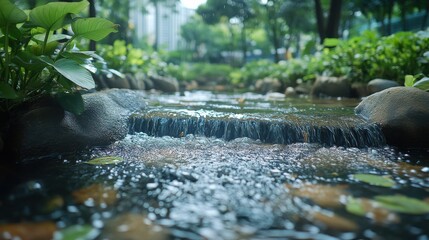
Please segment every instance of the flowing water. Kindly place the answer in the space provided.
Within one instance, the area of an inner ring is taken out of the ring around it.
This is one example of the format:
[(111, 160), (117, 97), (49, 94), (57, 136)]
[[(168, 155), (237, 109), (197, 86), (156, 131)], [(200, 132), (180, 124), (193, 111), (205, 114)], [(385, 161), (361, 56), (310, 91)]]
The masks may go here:
[[(149, 107), (145, 112), (133, 114), (130, 119), (130, 133), (126, 138), (107, 147), (94, 148), (81, 153), (61, 155), (34, 163), (23, 164), (17, 169), (1, 170), (10, 174), (1, 177), (0, 214), (0, 225), (25, 222), (53, 224), (57, 230), (56, 237), (71, 229), (89, 229), (86, 239), (428, 239), (429, 169), (429, 154), (428, 150), (400, 151), (386, 145), (378, 127), (354, 116), (353, 109), (357, 101), (335, 100), (314, 101), (307, 99), (286, 100), (253, 94), (228, 95), (206, 92), (193, 92), (180, 96), (148, 95)], [(380, 196), (401, 196), (406, 210), (387, 206), (378, 201)], [(106, 165), (87, 165), (88, 160), (106, 156), (120, 157), (124, 161)], [(359, 179), (358, 174), (366, 174), (386, 180), (387, 184)]]

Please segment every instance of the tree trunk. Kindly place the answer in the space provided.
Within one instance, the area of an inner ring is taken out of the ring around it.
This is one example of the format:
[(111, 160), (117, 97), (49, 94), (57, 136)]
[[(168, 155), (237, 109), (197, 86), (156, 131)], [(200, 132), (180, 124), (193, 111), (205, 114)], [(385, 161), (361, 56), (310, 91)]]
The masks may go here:
[(275, 63), (278, 63), (280, 61), (280, 57), (278, 51), (278, 50), (280, 47), (279, 41), (278, 38), (277, 24), (277, 20), (275, 19), (274, 18), (274, 22), (271, 27), (272, 27), (273, 40), (274, 52), (274, 59)]
[[(96, 17), (96, 11), (95, 4), (95, 0), (89, 0), (89, 17)], [(92, 40), (91, 40), (89, 44), (89, 51), (96, 51), (96, 42)]]
[(247, 44), (246, 31), (245, 33), (246, 28), (245, 21), (242, 21), (242, 27), (241, 31), (242, 51), (243, 57), (242, 62), (243, 66), (246, 62), (247, 56)]
[(159, 28), (160, 22), (159, 18), (160, 16), (159, 11), (160, 13), (159, 7), (157, 2), (155, 0), (154, 4), (155, 10), (155, 39), (153, 47), (155, 51), (157, 51), (159, 47), (159, 38), (160, 32)]
[(425, 13), (423, 18), (421, 26), (421, 30), (424, 30), (425, 29), (427, 25), (427, 21), (429, 16), (429, 1), (426, 1), (425, 9)]
[(328, 19), (328, 24), (327, 24), (325, 37), (328, 38), (338, 38), (338, 33), (341, 16), (342, 4), (342, 0), (331, 0), (330, 5), (330, 7)]
[(400, 13), (402, 26), (402, 30), (405, 31), (407, 30), (407, 26), (406, 13), (406, 0), (399, 0), (400, 8)]
[(317, 28), (319, 35), (320, 43), (323, 44), (324, 38), (325, 40), (324, 19), (322, 5), (320, 0), (315, 0), (315, 12), (317, 24)]

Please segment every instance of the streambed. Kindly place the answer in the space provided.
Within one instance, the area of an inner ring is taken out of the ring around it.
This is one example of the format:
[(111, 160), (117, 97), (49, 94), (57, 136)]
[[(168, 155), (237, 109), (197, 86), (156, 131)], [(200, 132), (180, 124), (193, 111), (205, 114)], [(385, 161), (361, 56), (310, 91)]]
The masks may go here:
[[(429, 199), (429, 154), (426, 150), (412, 151), (400, 151), (384, 144), (384, 140), (376, 126), (364, 122), (352, 114), (357, 102), (348, 100), (325, 100), (317, 103), (307, 99), (283, 100), (252, 94), (227, 95), (204, 92), (194, 92), (183, 95), (148, 95), (149, 106), (146, 112), (135, 114), (130, 121), (130, 133), (126, 138), (107, 147), (95, 148), (79, 153), (54, 156), (34, 163), (24, 163), (17, 169), (2, 167), (4, 174), (1, 182), (0, 209), (0, 230), (22, 222), (44, 224), (38, 227), (53, 226), (57, 238), (71, 233), (79, 233), (90, 239), (358, 239), (429, 239), (428, 225), (429, 215), (426, 209)], [(379, 200), (380, 196), (408, 197), (403, 202), (414, 207), (397, 210)], [(117, 160), (105, 165), (102, 160), (95, 164), (88, 164), (89, 160), (112, 155)], [(269, 129), (273, 136), (293, 132), (294, 138), (260, 137)], [(288, 126), (287, 131), (281, 128), (285, 122)], [(3, 232), (3, 239), (10, 236)]]

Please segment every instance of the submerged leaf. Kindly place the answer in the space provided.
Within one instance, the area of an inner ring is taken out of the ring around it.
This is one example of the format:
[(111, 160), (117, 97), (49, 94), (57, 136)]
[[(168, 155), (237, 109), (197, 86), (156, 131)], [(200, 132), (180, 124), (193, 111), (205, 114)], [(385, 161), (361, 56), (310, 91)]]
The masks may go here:
[(56, 230), (56, 225), (52, 222), (40, 222), (38, 223), (20, 223), (8, 224), (0, 225), (0, 240), (4, 236), (12, 236), (8, 239), (52, 239), (53, 235)]
[(100, 234), (99, 230), (96, 229), (89, 225), (76, 225), (61, 230), (55, 233), (54, 238), (56, 240), (76, 240), (74, 239), (89, 240), (94, 239)]
[(396, 184), (395, 183), (391, 178), (390, 176), (381, 176), (370, 174), (356, 174), (352, 175), (355, 179), (375, 186), (388, 187), (392, 187)]
[(87, 187), (80, 189), (77, 190), (72, 193), (74, 201), (79, 204), (84, 204), (88, 206), (94, 206), (102, 204), (111, 205), (115, 203), (117, 199), (117, 191), (111, 187), (109, 187), (99, 184), (94, 184)]
[(336, 186), (317, 184), (306, 184), (296, 189), (289, 186), (285, 186), (291, 189), (291, 193), (296, 196), (312, 199), (311, 200), (315, 203), (323, 207), (338, 207), (342, 205), (340, 200), (341, 196), (347, 195), (347, 185), (334, 185)]
[(376, 196), (375, 199), (381, 206), (387, 209), (397, 212), (411, 214), (424, 214), (429, 213), (429, 204), (426, 202), (415, 198), (411, 198), (403, 195), (393, 195), (389, 196), (387, 195), (383, 195), (381, 196)]
[(92, 159), (85, 163), (88, 163), (86, 164), (99, 165), (116, 164), (120, 162), (124, 161), (124, 159), (120, 157), (112, 156), (107, 156), (105, 157), (101, 157)]
[(332, 213), (313, 212), (315, 213), (312, 213), (312, 220), (320, 223), (326, 227), (330, 229), (342, 231), (356, 231), (360, 228), (359, 227), (356, 223), (350, 220)]

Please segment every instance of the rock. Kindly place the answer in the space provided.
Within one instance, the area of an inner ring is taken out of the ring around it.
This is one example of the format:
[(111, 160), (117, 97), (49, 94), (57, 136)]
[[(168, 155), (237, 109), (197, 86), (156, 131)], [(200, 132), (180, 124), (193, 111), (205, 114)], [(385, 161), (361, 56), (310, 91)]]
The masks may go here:
[(130, 88), (130, 89), (135, 90), (145, 90), (145, 86), (144, 81), (143, 79), (140, 79), (131, 74), (126, 74), (125, 77), (128, 81)]
[(105, 76), (103, 77), (104, 83), (110, 88), (129, 89), (131, 88), (130, 84), (128, 79), (124, 76), (123, 77), (112, 74), (107, 75), (109, 76)]
[(143, 99), (143, 93), (129, 90), (122, 90), (116, 89), (87, 94), (83, 95), (85, 106), (85, 110), (82, 114), (78, 116), (64, 110), (59, 106), (54, 103), (36, 107), (18, 115), (14, 120), (8, 135), (10, 145), (9, 148), (17, 158), (33, 158), (46, 155), (81, 150), (87, 147), (107, 145), (112, 143), (125, 137), (128, 132), (128, 117), (134, 111), (140, 110), (144, 109), (146, 105)]
[(358, 99), (365, 97), (369, 95), (367, 88), (367, 85), (363, 83), (357, 82), (353, 83), (352, 82), (351, 89), (351, 96), (354, 98), (360, 98)]
[(179, 85), (177, 79), (174, 78), (161, 76), (157, 75), (152, 75), (154, 76), (150, 76), (150, 80), (153, 82), (154, 88), (154, 89), (159, 90), (166, 93), (171, 93), (178, 92), (179, 90)]
[(276, 92), (270, 92), (266, 94), (266, 99), (271, 100), (284, 100), (285, 96), (285, 94)]
[(351, 97), (351, 87), (350, 83), (346, 78), (342, 77), (334, 77), (318, 76), (312, 88), (311, 95), (317, 97)]
[(368, 82), (367, 87), (368, 93), (369, 95), (389, 88), (401, 86), (396, 82), (391, 80), (379, 79), (375, 79)]
[(312, 86), (310, 82), (301, 82), (303, 83), (299, 83), (295, 88), (295, 92), (299, 95), (307, 95), (311, 92)]
[(285, 97), (292, 98), (297, 97), (298, 95), (294, 88), (292, 87), (287, 87), (285, 91)]
[(270, 77), (260, 80), (256, 81), (255, 86), (255, 91), (259, 92), (260, 93), (265, 94), (269, 92), (279, 92), (281, 89), (281, 83), (278, 79), (274, 78), (268, 78)]
[(394, 146), (410, 148), (421, 147), (429, 147), (429, 97), (429, 93), (416, 88), (394, 87), (382, 91), (369, 96), (362, 101), (355, 109), (355, 113), (367, 119), (380, 125), (385, 136), (387, 143)]

